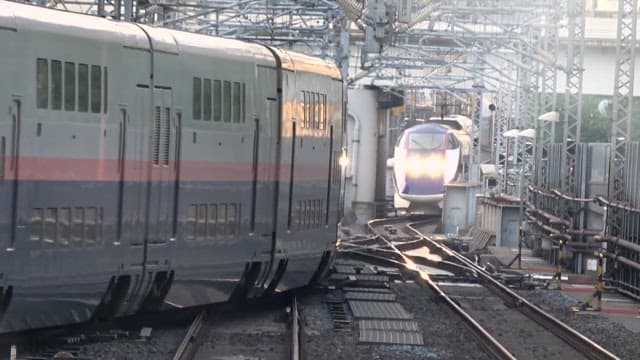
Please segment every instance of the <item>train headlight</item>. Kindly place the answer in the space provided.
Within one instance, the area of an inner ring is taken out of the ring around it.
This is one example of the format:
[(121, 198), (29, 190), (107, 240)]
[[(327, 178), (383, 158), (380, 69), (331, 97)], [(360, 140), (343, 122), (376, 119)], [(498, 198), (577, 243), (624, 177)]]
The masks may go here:
[(425, 158), (417, 156), (412, 157), (408, 157), (406, 160), (405, 169), (408, 175), (414, 177), (425, 176), (428, 171), (425, 160)]
[(442, 177), (446, 166), (444, 158), (438, 155), (432, 155), (430, 156), (415, 156), (407, 158), (406, 163), (406, 170), (408, 174), (413, 177), (421, 177), (438, 178)]
[(445, 171), (447, 165), (445, 159), (441, 156), (436, 155), (432, 156), (427, 159), (429, 165), (428, 166), (430, 169), (430, 174), (429, 174), (431, 178), (442, 178)]
[(342, 153), (340, 156), (338, 160), (339, 164), (343, 169), (347, 167), (349, 165), (350, 161), (345, 148), (342, 149)]

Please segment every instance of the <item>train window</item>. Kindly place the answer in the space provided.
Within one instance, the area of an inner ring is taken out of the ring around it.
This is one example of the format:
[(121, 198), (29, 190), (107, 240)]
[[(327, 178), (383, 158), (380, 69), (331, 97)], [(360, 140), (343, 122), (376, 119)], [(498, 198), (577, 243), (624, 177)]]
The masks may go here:
[(161, 125), (161, 106), (154, 106), (154, 112), (153, 125), (151, 142), (152, 152), (152, 165), (159, 165), (160, 149)]
[(314, 97), (315, 93), (313, 92), (308, 92), (308, 110), (309, 114), (308, 116), (309, 120), (308, 124), (308, 128), (312, 128), (314, 127), (315, 109), (315, 102)]
[(85, 217), (84, 221), (85, 239), (86, 243), (91, 244), (95, 244), (97, 240), (97, 208), (93, 207), (85, 208)]
[(454, 134), (449, 134), (448, 139), (448, 144), (447, 148), (450, 149), (455, 149), (459, 147), (460, 146), (458, 141)]
[(298, 229), (300, 228), (301, 220), (301, 213), (302, 209), (301, 202), (302, 201), (298, 200), (296, 202), (296, 207), (294, 223), (298, 225)]
[(318, 106), (318, 123), (319, 129), (324, 129), (324, 114), (325, 102), (324, 97), (326, 97), (322, 94), (318, 94), (319, 103)]
[(5, 165), (6, 143), (5, 136), (1, 136), (3, 137), (0, 137), (0, 180), (4, 180), (4, 175), (5, 175), (4, 171)]
[(321, 129), (320, 122), (321, 124), (321, 106), (322, 108), (321, 94), (317, 93), (315, 93), (315, 128), (317, 129)]
[(37, 60), (36, 94), (37, 106), (39, 108), (44, 109), (48, 108), (48, 94), (49, 90), (48, 67), (48, 60), (39, 58)]
[(310, 228), (311, 228), (315, 227), (316, 223), (317, 214), (318, 206), (318, 202), (315, 200), (309, 200), (310, 206), (309, 222), (307, 222), (311, 225)]
[(309, 228), (313, 228), (315, 226), (316, 222), (317, 202), (314, 200), (309, 200), (309, 207), (310, 207), (308, 224), (310, 225)]
[(306, 115), (306, 119), (307, 119), (305, 127), (308, 128), (312, 128), (313, 124), (313, 110), (312, 106), (313, 100), (313, 93), (307, 90), (306, 95), (307, 93), (306, 102), (306, 106), (305, 108), (307, 113)]
[(200, 120), (201, 118), (202, 87), (200, 78), (194, 77), (193, 80), (193, 120)]
[(229, 81), (224, 81), (223, 86), (223, 121), (226, 122), (231, 122), (231, 82)]
[(307, 100), (306, 91), (301, 91), (302, 95), (302, 104), (301, 102), (302, 108), (301, 107), (302, 113), (302, 118), (301, 127), (306, 127), (307, 119), (307, 112), (306, 108), (307, 104)]
[(444, 145), (445, 141), (445, 135), (438, 133), (410, 133), (409, 136), (409, 140), (408, 149), (417, 150), (431, 150), (442, 149)]
[(102, 239), (103, 219), (103, 209), (104, 208), (100, 207), (97, 210), (97, 218), (96, 223), (97, 221), (96, 232), (96, 241), (97, 245), (102, 243)]
[(164, 115), (163, 130), (164, 134), (163, 139), (163, 151), (162, 155), (163, 165), (169, 166), (170, 148), (170, 132), (171, 124), (170, 126), (171, 120), (171, 108), (165, 107)]
[(304, 227), (304, 217), (305, 205), (305, 201), (300, 200), (298, 204), (298, 227), (299, 229), (303, 229)]
[(310, 117), (309, 127), (311, 128), (315, 128), (316, 116), (316, 93), (314, 92), (310, 92), (309, 95), (310, 103), (309, 110), (310, 114), (309, 119)]
[(318, 130), (323, 128), (323, 123), (322, 125), (323, 119), (322, 115), (323, 111), (323, 95), (319, 93), (317, 95), (317, 126)]
[(238, 235), (240, 232), (240, 228), (242, 217), (242, 206), (239, 202), (236, 207), (236, 229), (235, 231)]
[(325, 129), (327, 126), (327, 98), (326, 94), (322, 94), (322, 105), (321, 124), (321, 129)]
[(318, 119), (318, 107), (317, 109), (318, 99), (317, 101), (318, 94), (314, 92), (311, 92), (311, 122), (310, 127), (315, 129), (319, 126), (317, 125)]
[(62, 62), (58, 60), (51, 60), (51, 105), (53, 110), (62, 110)]
[(222, 113), (222, 84), (221, 80), (214, 80), (213, 85), (213, 120), (218, 122), (221, 121)]
[(58, 212), (58, 234), (57, 238), (60, 245), (65, 246), (69, 244), (70, 237), (71, 213), (71, 208), (60, 208)]
[(239, 82), (234, 82), (233, 85), (233, 92), (232, 90), (233, 98), (233, 122), (236, 123), (240, 123), (241, 121), (241, 101), (242, 97), (241, 90), (241, 86)]
[(44, 242), (49, 243), (55, 243), (57, 235), (57, 208), (47, 208), (45, 213), (44, 226)]
[(308, 116), (307, 108), (309, 101), (307, 98), (307, 93), (306, 91), (302, 91), (302, 122), (300, 125), (301, 127), (306, 128), (309, 121), (310, 120), (306, 117)]
[(219, 203), (218, 208), (217, 234), (223, 236), (227, 234), (227, 225), (226, 227), (227, 221), (227, 205), (225, 204), (220, 204)]
[(210, 121), (212, 114), (212, 96), (211, 79), (204, 79), (203, 100), (203, 120)]
[(186, 239), (189, 240), (194, 240), (195, 238), (196, 230), (195, 232), (196, 224), (196, 215), (197, 209), (195, 205), (191, 205), (188, 207), (188, 211), (186, 225)]
[(339, 151), (334, 151), (333, 158), (332, 180), (332, 184), (335, 185), (339, 185), (341, 180), (342, 173), (340, 164), (339, 160), (342, 155), (342, 150), (337, 150)]
[(65, 62), (64, 73), (64, 100), (65, 104), (64, 106), (64, 110), (69, 111), (75, 111), (76, 93), (76, 70), (75, 63), (71, 62)]
[(102, 96), (101, 92), (102, 88), (101, 79), (101, 67), (96, 65), (92, 65), (91, 68), (91, 113), (100, 113), (102, 109), (101, 108), (101, 104)]
[(103, 70), (103, 113), (107, 114), (108, 94), (108, 71), (106, 67)]
[(207, 210), (207, 205), (203, 204), (202, 205), (198, 205), (197, 221), (196, 238), (196, 239), (200, 241), (206, 239), (206, 232)]
[(216, 234), (216, 226), (218, 214), (217, 213), (217, 205), (215, 204), (210, 204), (209, 207), (208, 211), (207, 230), (207, 239), (211, 239), (215, 238)]
[(88, 64), (79, 64), (78, 67), (78, 111), (83, 112), (89, 112), (89, 81)]
[(246, 109), (246, 94), (245, 83), (242, 83), (242, 95), (241, 104), (242, 102), (241, 109), (242, 113), (241, 117), (242, 123), (245, 123), (246, 119), (245, 115)]
[(44, 222), (43, 224), (44, 216), (44, 210), (40, 208), (36, 208), (32, 210), (30, 229), (30, 239), (34, 241), (38, 241), (42, 239), (43, 234)]
[(228, 204), (227, 211), (227, 233), (230, 234), (236, 234), (237, 228), (237, 205), (232, 203), (233, 204)]
[(71, 239), (72, 244), (76, 246), (80, 246), (84, 238), (84, 208), (78, 207), (74, 207), (72, 213)]

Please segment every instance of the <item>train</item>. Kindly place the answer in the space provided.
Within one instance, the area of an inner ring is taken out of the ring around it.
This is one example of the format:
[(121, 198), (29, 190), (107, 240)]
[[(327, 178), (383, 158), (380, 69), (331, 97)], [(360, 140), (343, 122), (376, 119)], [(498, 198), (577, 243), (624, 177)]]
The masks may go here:
[(445, 185), (457, 181), (469, 159), (473, 130), (472, 120), (462, 115), (450, 115), (445, 117), (433, 117), (426, 120), (419, 120), (407, 123), (398, 137), (394, 149), (393, 157), (387, 160), (387, 167), (391, 173), (393, 192), (393, 205), (396, 211), (413, 214), (439, 215), (442, 210)]
[(0, 110), (0, 334), (102, 320), (141, 313), (252, 299), (305, 286), (325, 276), (335, 255), (340, 207), (341, 168), (339, 164), (343, 130), (343, 80), (339, 69), (330, 61), (268, 46), (0, 1)]

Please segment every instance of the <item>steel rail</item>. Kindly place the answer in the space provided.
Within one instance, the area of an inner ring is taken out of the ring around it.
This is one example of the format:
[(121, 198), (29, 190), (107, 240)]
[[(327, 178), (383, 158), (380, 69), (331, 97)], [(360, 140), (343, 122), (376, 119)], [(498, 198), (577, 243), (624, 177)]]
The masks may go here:
[(422, 282), (432, 289), (440, 298), (444, 300), (451, 310), (458, 314), (465, 324), (473, 333), (479, 341), (482, 346), (496, 359), (501, 359), (516, 360), (515, 356), (480, 324), (441, 289), (437, 285), (428, 275), (420, 272), (419, 282)]
[(294, 295), (293, 298), (291, 308), (291, 341), (290, 360), (300, 360), (300, 336), (299, 313), (298, 306), (296, 297)]
[(197, 348), (199, 345), (199, 337), (200, 331), (203, 325), (206, 315), (206, 311), (202, 310), (196, 317), (190, 326), (184, 338), (173, 357), (173, 360), (185, 360), (192, 359), (195, 355)]
[[(429, 286), (454, 312), (460, 316), (464, 323), (476, 337), (480, 343), (494, 358), (504, 360), (514, 360), (516, 359), (507, 348), (502, 345), (498, 340), (485, 329), (452, 299), (445, 293), (432, 281), (428, 275), (422, 272), (416, 271), (413, 261), (405, 255), (393, 244), (382, 235), (378, 233), (379, 237), (396, 251), (399, 256), (405, 260), (404, 264), (394, 261), (393, 262), (403, 266), (407, 270), (415, 271), (419, 274), (420, 283)], [(368, 223), (370, 230), (377, 234), (374, 227), (381, 223), (387, 222), (392, 223), (398, 223), (402, 220), (395, 219), (391, 221), (384, 219), (382, 220), (373, 220)], [(417, 234), (424, 239), (424, 236), (418, 232)], [(407, 224), (404, 225), (409, 228)]]
[(488, 289), (505, 301), (513, 305), (521, 312), (525, 315), (553, 333), (575, 349), (590, 359), (596, 360), (605, 359), (619, 359), (618, 357), (601, 346), (560, 321), (551, 316), (535, 305), (517, 294), (494, 278), (479, 266), (460, 254), (443, 246), (410, 225), (406, 226), (440, 250), (454, 257), (464, 264), (475, 270), (480, 278), (484, 281)]

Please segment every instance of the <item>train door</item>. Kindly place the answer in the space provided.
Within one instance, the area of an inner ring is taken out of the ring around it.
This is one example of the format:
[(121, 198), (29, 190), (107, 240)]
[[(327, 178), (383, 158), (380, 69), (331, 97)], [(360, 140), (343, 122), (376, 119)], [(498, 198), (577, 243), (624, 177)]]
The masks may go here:
[[(22, 77), (18, 77), (18, 74), (24, 75), (24, 71), (3, 71), (2, 80), (0, 84), (0, 93), (2, 97), (0, 101), (0, 106), (3, 110), (0, 114), (0, 233), (4, 235), (0, 241), (0, 249), (13, 248), (16, 240), (18, 215), (17, 209), (18, 199), (18, 186), (17, 177), (19, 166), (18, 154), (20, 146), (21, 115), (22, 107), (21, 98), (12, 94), (18, 93), (24, 82)], [(17, 34), (17, 26), (11, 10), (0, 4), (0, 12), (3, 12), (3, 23), (6, 27), (0, 28), (0, 42), (3, 54), (0, 58), (0, 69), (24, 69), (22, 62), (23, 57)], [(0, 274), (4, 267), (0, 263)], [(3, 282), (0, 278), (0, 287)]]
[[(256, 245), (260, 253), (269, 253), (268, 262), (262, 268), (262, 273), (256, 280), (253, 296), (261, 295), (270, 285), (278, 272), (278, 264), (274, 263), (277, 202), (276, 193), (276, 169), (275, 165), (277, 156), (276, 138), (279, 133), (279, 106), (277, 88), (277, 73), (275, 69), (258, 67), (257, 84), (263, 84), (255, 89), (258, 98), (256, 106), (258, 110), (254, 122), (253, 168), (251, 232), (255, 234), (260, 243)], [(271, 83), (275, 86), (266, 86)]]
[(124, 275), (121, 282), (126, 289), (124, 305), (117, 315), (130, 314), (139, 309), (154, 309), (161, 303), (172, 280), (170, 272), (170, 249), (174, 206), (173, 202), (177, 172), (174, 160), (176, 155), (174, 126), (171, 93), (170, 89), (154, 89), (153, 94), (148, 87), (139, 85), (131, 115), (132, 121), (125, 106), (121, 108), (119, 153), (121, 162), (121, 168), (117, 211), (119, 218), (118, 222), (119, 240), (129, 245), (127, 257), (130, 268), (129, 274)]
[(147, 209), (146, 266), (158, 266), (164, 269), (169, 263), (169, 244), (173, 242), (173, 223), (176, 219), (174, 201), (177, 170), (175, 163), (175, 131), (174, 110), (172, 104), (172, 92), (168, 89), (159, 89), (155, 88), (153, 93), (154, 95), (152, 111), (152, 120), (150, 126), (150, 150), (149, 159), (151, 163)]
[(2, 197), (2, 202), (6, 209), (0, 212), (0, 223), (8, 228), (1, 233), (9, 234), (6, 248), (14, 248), (16, 241), (20, 236), (19, 231), (25, 228), (19, 224), (19, 188), (20, 156), (22, 125), (22, 105), (20, 97), (11, 97), (10, 110), (8, 121), (0, 123), (0, 193)]

